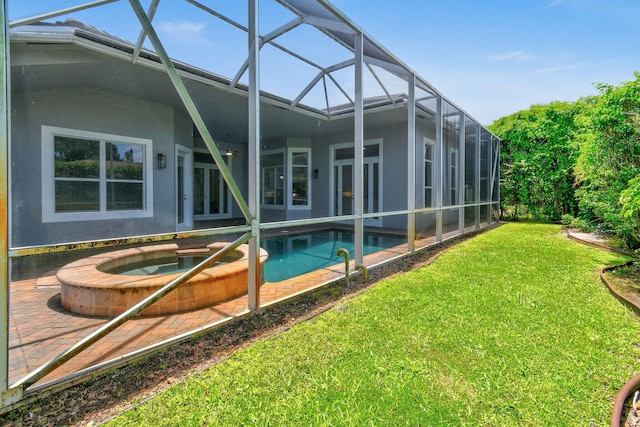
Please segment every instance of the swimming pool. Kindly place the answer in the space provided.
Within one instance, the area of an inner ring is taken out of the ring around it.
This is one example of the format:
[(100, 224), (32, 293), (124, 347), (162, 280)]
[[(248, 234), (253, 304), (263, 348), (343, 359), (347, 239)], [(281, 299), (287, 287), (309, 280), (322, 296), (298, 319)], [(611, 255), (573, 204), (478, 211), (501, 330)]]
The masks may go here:
[[(343, 262), (344, 258), (336, 255), (339, 248), (346, 248), (349, 252), (352, 260), (354, 256), (354, 232), (349, 231), (333, 229), (315, 232), (261, 239), (261, 247), (267, 251), (269, 255), (264, 267), (265, 282), (277, 282)], [(364, 256), (405, 243), (407, 238), (400, 236), (364, 232)]]

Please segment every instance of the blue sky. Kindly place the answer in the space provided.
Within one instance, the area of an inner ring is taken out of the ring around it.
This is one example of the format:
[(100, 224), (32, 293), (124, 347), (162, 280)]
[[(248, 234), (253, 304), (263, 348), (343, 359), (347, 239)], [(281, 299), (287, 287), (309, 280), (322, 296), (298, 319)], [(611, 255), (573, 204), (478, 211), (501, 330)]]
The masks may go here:
[(486, 125), (496, 119), (536, 104), (544, 104), (554, 100), (569, 101), (597, 93), (594, 83), (616, 84), (634, 79), (633, 71), (640, 71), (640, 0), (462, 0), (452, 1), (396, 0), (392, 1), (372, 0), (365, 2), (349, 0), (334, 0), (337, 6), (447, 96)]
[[(486, 125), (501, 117), (536, 104), (544, 104), (555, 100), (570, 101), (597, 93), (594, 83), (602, 82), (616, 85), (634, 79), (633, 72), (640, 71), (640, 0), (459, 0), (455, 1), (413, 0), (332, 0), (333, 4), (379, 42), (458, 105)], [(170, 55), (204, 67), (219, 67), (218, 72), (231, 78), (244, 59), (245, 35), (231, 28), (222, 31), (219, 23), (214, 23), (192, 7), (178, 9), (179, 0), (162, 0), (155, 21), (160, 36), (165, 37)], [(72, 16), (133, 41), (139, 34), (125, 0), (101, 9), (77, 13)], [(8, 0), (10, 20), (89, 2), (75, 1)], [(295, 94), (301, 88), (292, 83), (299, 77), (316, 74), (315, 70), (296, 70), (283, 55), (265, 53), (264, 68), (282, 72), (283, 90)], [(283, 40), (288, 46), (304, 48), (320, 62), (333, 63), (344, 58), (346, 53), (337, 48), (312, 49), (316, 35), (302, 31)], [(241, 0), (201, 0), (205, 4), (229, 15), (242, 23), (246, 23), (246, 2)], [(261, 0), (269, 13), (261, 18), (262, 34), (291, 19), (291, 15), (277, 7), (269, 10), (270, 0)], [(202, 55), (203, 49), (215, 51), (215, 55)], [(279, 91), (277, 79), (270, 83)]]

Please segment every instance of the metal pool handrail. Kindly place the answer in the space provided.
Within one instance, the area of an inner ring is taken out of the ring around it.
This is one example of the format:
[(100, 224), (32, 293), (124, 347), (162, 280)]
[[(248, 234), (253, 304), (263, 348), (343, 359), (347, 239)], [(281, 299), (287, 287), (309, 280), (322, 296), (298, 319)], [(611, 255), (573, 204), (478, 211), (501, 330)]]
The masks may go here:
[(337, 256), (344, 256), (346, 284), (348, 288), (349, 286), (349, 265), (350, 257), (349, 252), (348, 250), (344, 248), (340, 248), (337, 252)]

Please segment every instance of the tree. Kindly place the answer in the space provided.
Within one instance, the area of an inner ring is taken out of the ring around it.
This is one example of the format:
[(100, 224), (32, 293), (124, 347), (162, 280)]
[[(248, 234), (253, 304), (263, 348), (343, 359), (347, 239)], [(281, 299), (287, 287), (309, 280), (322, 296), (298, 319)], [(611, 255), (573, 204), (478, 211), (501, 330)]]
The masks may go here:
[(501, 140), (501, 193), (503, 205), (512, 208), (512, 214), (516, 220), (523, 208), (537, 219), (558, 220), (564, 214), (576, 214), (577, 204), (575, 197), (573, 170), (578, 152), (577, 147), (572, 141), (576, 129), (575, 118), (582, 108), (582, 104), (575, 103), (554, 102), (548, 105), (535, 106), (497, 120), (490, 128)]
[(640, 247), (640, 73), (635, 72), (635, 81), (625, 82), (618, 86), (603, 84), (598, 85), (600, 95), (585, 100), (583, 110), (576, 120), (580, 130), (576, 135), (580, 150), (576, 168), (576, 181), (580, 186), (578, 192), (581, 217), (598, 224), (603, 231), (612, 232), (623, 238), (630, 247)]

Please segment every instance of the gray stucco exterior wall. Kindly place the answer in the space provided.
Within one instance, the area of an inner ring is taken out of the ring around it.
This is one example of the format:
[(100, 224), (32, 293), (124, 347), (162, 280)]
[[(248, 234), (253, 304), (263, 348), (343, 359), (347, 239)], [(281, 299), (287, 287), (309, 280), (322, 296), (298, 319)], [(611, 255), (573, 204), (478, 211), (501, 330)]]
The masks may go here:
[(94, 88), (67, 88), (56, 90), (29, 92), (13, 92), (12, 97), (12, 163), (11, 167), (12, 191), (12, 240), (11, 245), (15, 247), (115, 237), (126, 235), (138, 235), (170, 231), (175, 228), (175, 202), (173, 156), (167, 156), (169, 163), (166, 169), (158, 169), (155, 161), (147, 167), (153, 167), (154, 210), (152, 217), (126, 220), (83, 221), (42, 223), (41, 157), (41, 129), (43, 125), (111, 134), (151, 139), (154, 159), (158, 153), (173, 153), (175, 140), (189, 141), (192, 123), (168, 106), (107, 92)]

